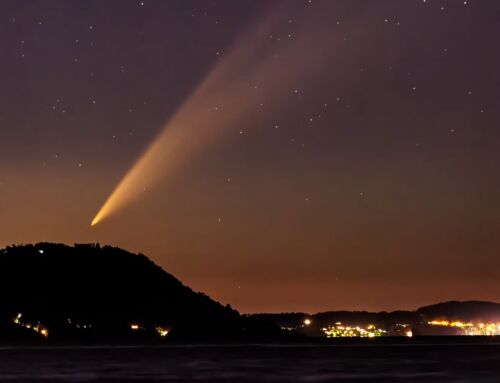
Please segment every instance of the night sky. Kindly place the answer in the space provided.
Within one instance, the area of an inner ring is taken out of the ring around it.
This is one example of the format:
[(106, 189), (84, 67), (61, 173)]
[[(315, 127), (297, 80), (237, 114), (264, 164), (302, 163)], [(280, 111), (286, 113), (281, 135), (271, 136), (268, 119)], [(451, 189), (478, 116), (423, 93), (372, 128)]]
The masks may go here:
[[(500, 2), (495, 0), (326, 0), (266, 1), (42, 0), (36, 1), (0, 0), (0, 246), (41, 241), (72, 243), (100, 242), (143, 253), (188, 285), (243, 312), (354, 309), (379, 310), (408, 309), (445, 300), (500, 300)], [(112, 213), (92, 228), (90, 222), (127, 174), (133, 174), (131, 184)]]

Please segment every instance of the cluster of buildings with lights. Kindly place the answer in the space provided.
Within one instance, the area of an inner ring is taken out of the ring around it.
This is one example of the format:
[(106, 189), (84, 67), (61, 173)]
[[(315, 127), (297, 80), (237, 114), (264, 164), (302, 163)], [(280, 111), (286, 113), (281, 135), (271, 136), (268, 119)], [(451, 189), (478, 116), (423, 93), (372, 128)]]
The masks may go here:
[[(477, 336), (500, 336), (500, 322), (466, 321), (441, 319), (431, 320), (423, 320), (410, 324), (406, 323), (382, 322), (375, 324), (365, 324), (359, 321), (337, 321), (330, 325), (325, 321), (321, 322), (315, 316), (303, 318), (297, 324), (290, 326), (281, 326), (282, 330), (287, 330), (301, 333), (307, 336), (333, 338), (374, 338), (395, 336), (404, 337), (442, 335)], [(132, 335), (147, 336), (158, 339), (165, 338), (169, 333), (170, 329), (163, 326), (147, 325), (135, 322), (124, 323), (124, 330)], [(39, 321), (26, 319), (21, 312), (12, 318), (14, 324), (36, 333), (45, 338), (49, 338), (49, 328)], [(93, 329), (91, 322), (66, 318), (64, 327), (78, 332), (85, 331), (85, 334), (91, 334)], [(60, 329), (57, 325), (53, 333), (60, 334)]]
[(22, 313), (18, 313), (14, 319), (13, 320), (14, 323), (25, 328), (33, 331), (41, 335), (46, 338), (48, 337), (49, 333), (47, 328), (38, 322), (34, 324), (29, 322), (26, 322), (22, 320)]
[(321, 330), (326, 336), (327, 338), (346, 337), (352, 337), (371, 338), (380, 337), (386, 335), (388, 331), (378, 328), (374, 324), (370, 324), (365, 327), (344, 325), (340, 322), (336, 322), (335, 324), (327, 327), (323, 327)]
[(427, 321), (423, 320), (417, 321), (411, 324), (407, 323), (394, 323), (364, 324), (355, 321), (350, 323), (338, 321), (332, 324), (327, 324), (319, 322), (313, 317), (308, 317), (297, 324), (299, 325), (282, 327), (283, 330), (295, 331), (311, 336), (321, 336), (329, 338), (375, 338), (393, 336), (405, 337), (422, 336), (441, 336), (445, 335), (472, 336), (500, 336), (500, 322), (490, 321), (491, 322), (473, 321), (447, 320), (433, 320)]
[[(168, 335), (169, 331), (170, 330), (166, 328), (161, 326), (156, 326), (154, 330), (160, 337), (165, 337)], [(131, 325), (130, 323), (130, 329), (134, 331), (144, 331), (145, 329), (145, 327), (140, 324), (136, 323), (132, 323)]]
[(372, 324), (366, 325), (351, 325), (338, 322), (332, 325), (321, 328), (322, 333), (328, 338), (356, 337), (367, 338), (373, 338), (387, 336), (400, 336), (413, 337), (414, 334), (421, 335), (450, 335), (473, 336), (500, 336), (500, 322), (471, 322), (463, 321), (434, 320), (412, 326), (408, 324), (398, 324), (385, 328), (381, 328)]
[(292, 331), (296, 331), (307, 336), (334, 338), (375, 338), (387, 336), (400, 336), (413, 337), (412, 325), (407, 324), (398, 324), (385, 327), (384, 326), (373, 324), (347, 323), (338, 321), (333, 324), (327, 324), (316, 321), (312, 318), (305, 318), (298, 325), (292, 326), (281, 326), (282, 330)]
[[(33, 321), (24, 318), (23, 313), (17, 313), (17, 315), (12, 318), (12, 322), (16, 325), (34, 332), (37, 333), (45, 338), (49, 338), (49, 329), (38, 321)], [(169, 333), (169, 329), (162, 326), (149, 327), (136, 323), (130, 323), (128, 327), (131, 334), (136, 333), (150, 333), (162, 338), (166, 337)], [(79, 321), (67, 317), (64, 327), (67, 329), (71, 329), (80, 331), (87, 330), (86, 334), (90, 334), (90, 332), (93, 328), (92, 323)], [(56, 330), (60, 330), (59, 326)], [(58, 333), (61, 331), (56, 331), (54, 332)]]
[(470, 322), (458, 321), (438, 320), (428, 321), (427, 324), (428, 326), (439, 329), (446, 329), (457, 335), (478, 336), (500, 336), (500, 322)]
[(322, 333), (328, 338), (350, 337), (373, 338), (387, 336), (401, 336), (412, 337), (416, 334), (421, 335), (450, 335), (473, 336), (500, 336), (500, 322), (473, 322), (459, 321), (437, 320), (433, 320), (421, 324), (412, 326), (408, 324), (397, 324), (386, 329), (370, 324), (365, 326), (344, 324), (340, 322), (321, 328)]

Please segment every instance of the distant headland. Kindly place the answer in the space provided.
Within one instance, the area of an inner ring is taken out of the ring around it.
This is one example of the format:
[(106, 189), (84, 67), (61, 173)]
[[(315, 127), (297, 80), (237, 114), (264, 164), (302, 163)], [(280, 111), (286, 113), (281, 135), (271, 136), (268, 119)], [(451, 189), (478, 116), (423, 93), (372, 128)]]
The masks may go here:
[(133, 254), (118, 248), (93, 244), (77, 244), (73, 246), (48, 243), (39, 243), (32, 245), (10, 246), (0, 251), (0, 342), (51, 342), (56, 343), (79, 342), (113, 342), (122, 343), (145, 342), (233, 341), (238, 342), (298, 340), (316, 338), (403, 336), (408, 337), (423, 335), (500, 335), (500, 304), (489, 302), (447, 302), (420, 308), (415, 311), (402, 311), (374, 313), (341, 311), (312, 314), (302, 313), (264, 314), (242, 315), (228, 305), (224, 306), (202, 293), (195, 292), (141, 254)]

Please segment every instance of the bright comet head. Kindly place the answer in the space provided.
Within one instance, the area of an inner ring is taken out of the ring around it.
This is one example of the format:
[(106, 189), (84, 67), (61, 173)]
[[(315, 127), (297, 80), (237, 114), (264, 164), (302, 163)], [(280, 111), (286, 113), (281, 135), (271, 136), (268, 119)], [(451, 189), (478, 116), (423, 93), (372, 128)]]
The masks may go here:
[[(308, 31), (280, 48), (279, 57), (288, 63), (286, 71), (281, 70), (277, 63), (278, 54), (275, 47), (269, 48), (269, 34), (282, 18), (282, 8), (272, 10), (258, 25), (254, 25), (209, 73), (183, 104), (172, 116), (150, 145), (129, 170), (105, 202), (91, 223), (93, 227), (126, 206), (144, 192), (146, 186), (150, 187), (161, 176), (174, 172), (182, 162), (202, 152), (204, 148), (226, 136), (230, 136), (229, 131), (238, 132), (238, 124), (261, 108), (263, 96), (259, 92), (249, 91), (251, 84), (266, 84), (266, 98), (276, 100), (275, 106), (282, 103), (290, 97), (290, 83), (297, 84), (310, 79), (312, 74), (310, 69), (313, 63), (314, 73), (318, 72), (317, 62), (331, 62), (321, 58), (330, 51), (334, 40), (322, 38), (323, 30), (319, 27), (303, 29)], [(304, 46), (308, 49), (308, 57), (303, 56)]]

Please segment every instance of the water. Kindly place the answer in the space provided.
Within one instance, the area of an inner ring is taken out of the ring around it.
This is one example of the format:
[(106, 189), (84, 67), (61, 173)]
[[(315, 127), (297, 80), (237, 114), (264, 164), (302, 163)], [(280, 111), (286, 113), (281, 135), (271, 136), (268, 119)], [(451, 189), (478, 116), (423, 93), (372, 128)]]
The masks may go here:
[(47, 382), (69, 381), (74, 382), (139, 382), (150, 381), (175, 382), (410, 382), (500, 382), (500, 342), (493, 341), (475, 342), (445, 342), (428, 341), (424, 342), (382, 342), (288, 345), (199, 345), (154, 347), (148, 346), (121, 347), (111, 346), (87, 347), (0, 347), (0, 382), (24, 382), (28, 381)]

